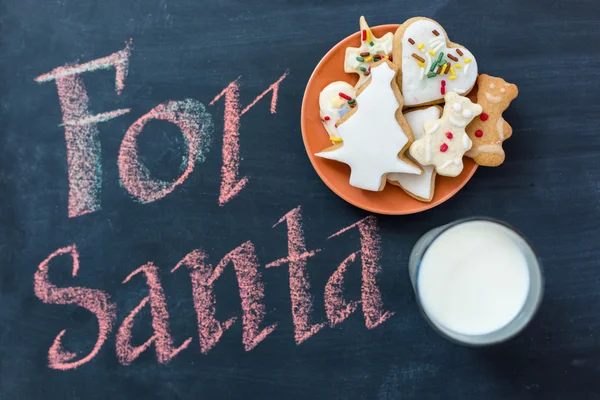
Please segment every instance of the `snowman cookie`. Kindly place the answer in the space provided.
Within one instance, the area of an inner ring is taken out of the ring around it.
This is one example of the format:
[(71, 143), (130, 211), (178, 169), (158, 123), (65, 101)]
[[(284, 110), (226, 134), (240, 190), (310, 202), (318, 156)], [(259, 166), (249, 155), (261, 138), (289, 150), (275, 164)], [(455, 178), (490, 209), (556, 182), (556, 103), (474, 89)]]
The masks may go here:
[(370, 191), (378, 191), (384, 189), (387, 173), (398, 173), (421, 174), (423, 170), (404, 155), (413, 139), (412, 131), (400, 111), (402, 107), (402, 98), (395, 80), (398, 67), (385, 59), (371, 65), (371, 79), (359, 89), (356, 99), (357, 106), (344, 115), (338, 123), (338, 132), (342, 142), (320, 152), (316, 156), (345, 163), (350, 166), (351, 172), (349, 182), (351, 186)]
[(349, 47), (346, 49), (344, 65), (344, 71), (348, 73), (354, 73), (358, 74), (359, 78), (355, 87), (358, 88), (369, 78), (371, 73), (370, 68), (372, 64), (381, 60), (386, 59), (392, 60), (392, 44), (394, 36), (391, 32), (387, 33), (380, 38), (375, 37), (372, 33), (364, 17), (362, 15), (359, 20), (361, 44), (359, 48)]
[(352, 108), (356, 106), (356, 102), (354, 98), (356, 97), (356, 91), (354, 87), (346, 82), (341, 81), (337, 81), (329, 84), (322, 90), (319, 96), (319, 103), (321, 120), (333, 143), (338, 143), (342, 141), (338, 134), (337, 127), (338, 121)]
[[(435, 186), (435, 167), (431, 165), (423, 166), (423, 174), (419, 175), (394, 173), (388, 174), (387, 178), (390, 183), (401, 187), (404, 191), (412, 197), (424, 202), (430, 202), (433, 198)], [(411, 109), (403, 114), (412, 131), (415, 140), (421, 139), (424, 135), (424, 125), (426, 121), (438, 119), (442, 113), (442, 108), (439, 106), (430, 106), (430, 107), (418, 109)]]
[(394, 34), (393, 49), (393, 61), (401, 67), (397, 79), (403, 95), (405, 107), (411, 107), (443, 102), (444, 95), (451, 91), (464, 96), (472, 89), (476, 81), (478, 73), (477, 61), (471, 52), (460, 45), (450, 42), (444, 29), (436, 21), (421, 17), (416, 17), (408, 20), (401, 25)]
[(442, 117), (437, 120), (427, 121), (424, 125), (424, 137), (414, 142), (410, 148), (410, 155), (422, 165), (434, 165), (437, 174), (452, 177), (458, 176), (464, 167), (462, 159), (465, 152), (471, 149), (472, 143), (464, 128), (472, 121), (472, 119), (482, 113), (482, 107), (478, 104), (474, 104), (467, 98), (459, 95), (455, 92), (450, 92), (445, 95), (445, 104)]
[(479, 165), (491, 167), (501, 165), (506, 157), (501, 143), (512, 135), (512, 127), (503, 119), (502, 114), (519, 93), (516, 85), (508, 83), (501, 78), (492, 77), (482, 73), (477, 79), (477, 103), (483, 107), (483, 112), (467, 126), (466, 132), (473, 142), (473, 146), (465, 155), (471, 158)]

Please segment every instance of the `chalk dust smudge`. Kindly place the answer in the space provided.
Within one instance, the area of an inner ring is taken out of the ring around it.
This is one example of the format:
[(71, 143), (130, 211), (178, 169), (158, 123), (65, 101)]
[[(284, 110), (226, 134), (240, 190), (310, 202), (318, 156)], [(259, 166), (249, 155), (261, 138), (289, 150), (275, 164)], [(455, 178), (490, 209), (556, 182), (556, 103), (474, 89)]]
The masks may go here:
[(248, 182), (248, 177), (239, 178), (240, 158), (240, 147), (239, 140), (240, 118), (268, 93), (272, 92), (270, 111), (272, 114), (276, 113), (276, 108), (280, 84), (288, 75), (290, 71), (286, 71), (281, 77), (258, 96), (247, 106), (242, 111), (239, 99), (239, 82), (240, 76), (233, 81), (208, 104), (213, 106), (221, 97), (225, 96), (224, 101), (224, 115), (223, 148), (222, 152), (223, 164), (221, 170), (222, 177), (219, 200), (219, 205), (222, 206), (230, 200), (239, 194)]
[[(134, 276), (140, 273), (144, 273), (149, 290), (149, 295), (144, 298), (134, 310), (126, 317), (118, 330), (116, 338), (116, 351), (119, 362), (123, 365), (130, 365), (143, 352), (148, 349), (151, 344), (154, 343), (158, 362), (163, 364), (167, 363), (180, 352), (186, 348), (191, 342), (192, 338), (188, 338), (183, 344), (176, 348), (174, 347), (172, 337), (169, 330), (169, 316), (166, 305), (166, 300), (162, 286), (159, 279), (157, 267), (152, 263), (147, 263), (129, 274), (122, 283), (125, 284)], [(152, 319), (152, 325), (154, 333), (145, 343), (137, 347), (131, 345), (132, 329), (135, 317), (149, 302)]]
[(109, 56), (78, 65), (69, 65), (56, 68), (50, 72), (36, 77), (35, 81), (40, 83), (55, 80), (57, 86), (59, 101), (61, 107), (67, 152), (69, 190), (68, 209), (68, 216), (72, 218), (100, 210), (100, 194), (102, 182), (101, 149), (97, 124), (128, 113), (131, 109), (121, 109), (90, 116), (89, 109), (89, 100), (83, 80), (80, 75), (85, 72), (115, 67), (116, 73), (115, 83), (117, 94), (120, 94), (124, 87), (124, 82), (128, 72), (129, 57), (131, 52), (131, 40), (124, 49)]
[[(129, 128), (124, 137), (121, 145), (118, 162), (120, 179), (122, 184), (135, 199), (143, 203), (149, 203), (163, 198), (184, 182), (193, 171), (196, 163), (204, 161), (210, 145), (210, 140), (213, 128), (212, 117), (206, 110), (203, 104), (192, 99), (188, 99), (184, 101), (170, 101), (160, 104), (139, 119)], [(186, 141), (187, 147), (187, 155), (184, 159), (185, 171), (173, 182), (152, 179), (148, 168), (141, 162), (138, 152), (137, 140), (147, 122), (153, 119), (169, 121), (179, 127)]]
[(310, 283), (306, 269), (307, 259), (317, 253), (321, 249), (309, 252), (306, 248), (301, 218), (301, 208), (299, 206), (282, 217), (273, 227), (285, 221), (287, 225), (288, 241), (288, 256), (268, 264), (267, 268), (273, 267), (288, 263), (289, 267), (289, 275), (290, 295), (292, 307), (292, 314), (295, 331), (295, 340), (297, 344), (300, 344), (315, 334), (326, 325), (324, 323), (312, 324), (311, 319), (311, 315), (313, 311), (313, 301), (310, 292)]
[(49, 281), (49, 263), (53, 258), (68, 254), (72, 257), (72, 276), (76, 278), (79, 267), (79, 254), (75, 244), (56, 250), (40, 263), (34, 277), (34, 294), (45, 304), (59, 304), (63, 305), (74, 304), (86, 309), (96, 316), (98, 323), (98, 337), (92, 351), (86, 356), (76, 361), (72, 361), (78, 354), (64, 350), (62, 340), (67, 330), (62, 330), (56, 337), (48, 352), (49, 367), (54, 369), (67, 370), (76, 368), (92, 360), (98, 353), (111, 332), (114, 319), (116, 318), (116, 306), (110, 300), (110, 296), (102, 290), (77, 287), (58, 288)]
[(373, 216), (369, 216), (339, 231), (328, 237), (330, 239), (339, 236), (351, 229), (357, 227), (359, 231), (361, 247), (362, 275), (361, 298), (363, 312), (365, 317), (365, 324), (368, 329), (373, 329), (391, 317), (395, 312), (383, 311), (383, 305), (381, 292), (377, 284), (377, 275), (381, 270), (380, 261), (381, 247), (381, 240), (378, 230), (377, 219)]

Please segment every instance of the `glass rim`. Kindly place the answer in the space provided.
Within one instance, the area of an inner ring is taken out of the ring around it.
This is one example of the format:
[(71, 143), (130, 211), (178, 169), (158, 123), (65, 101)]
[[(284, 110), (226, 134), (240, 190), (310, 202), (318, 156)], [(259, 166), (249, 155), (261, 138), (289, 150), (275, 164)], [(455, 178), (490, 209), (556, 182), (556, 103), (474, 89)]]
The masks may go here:
[[(417, 264), (414, 278), (415, 280), (413, 285), (418, 306), (420, 311), (430, 326), (442, 336), (455, 343), (471, 347), (482, 347), (496, 344), (510, 339), (519, 334), (528, 324), (534, 317), (539, 309), (544, 293), (544, 273), (542, 263), (535, 248), (523, 233), (508, 223), (491, 217), (479, 216), (474, 216), (459, 219), (439, 227), (440, 228), (424, 246), (419, 262)], [(513, 318), (499, 329), (483, 334), (467, 334), (455, 331), (436, 321), (428, 315), (422, 303), (419, 287), (420, 264), (428, 250), (438, 237), (450, 229), (462, 223), (481, 221), (494, 223), (503, 227), (515, 233), (529, 249), (535, 261), (535, 265), (528, 265), (528, 272), (531, 279), (531, 272), (532, 268), (539, 271), (539, 293), (537, 293), (533, 307), (527, 319), (514, 329), (514, 331), (506, 335), (497, 335), (515, 324), (524, 311), (528, 303), (528, 299), (531, 292), (531, 280), (527, 297), (520, 309)], [(492, 338), (498, 336), (495, 340), (485, 340), (486, 336)], [(470, 341), (469, 338), (475, 339), (481, 339), (478, 341)]]

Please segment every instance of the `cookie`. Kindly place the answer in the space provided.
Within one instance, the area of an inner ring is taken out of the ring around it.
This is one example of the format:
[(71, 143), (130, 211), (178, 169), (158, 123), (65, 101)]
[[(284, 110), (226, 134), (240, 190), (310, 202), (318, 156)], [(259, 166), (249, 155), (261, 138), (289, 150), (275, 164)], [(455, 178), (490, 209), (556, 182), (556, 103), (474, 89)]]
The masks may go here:
[(424, 125), (424, 137), (414, 141), (410, 148), (410, 154), (420, 165), (434, 165), (437, 174), (452, 177), (458, 176), (464, 167), (462, 159), (465, 152), (471, 148), (472, 142), (464, 129), (472, 120), (482, 112), (482, 108), (479, 104), (475, 104), (465, 97), (459, 95), (455, 92), (449, 92), (444, 96), (445, 102), (442, 117), (437, 120), (427, 121)]
[(356, 73), (359, 77), (356, 88), (360, 87), (370, 77), (370, 67), (373, 63), (385, 58), (390, 60), (392, 52), (393, 33), (387, 33), (380, 38), (375, 37), (372, 33), (364, 17), (362, 15), (359, 20), (361, 44), (359, 48), (349, 47), (346, 49), (344, 65), (344, 71), (348, 73)]
[(346, 82), (342, 81), (337, 81), (329, 84), (322, 90), (319, 96), (319, 103), (321, 120), (331, 139), (335, 143), (341, 142), (337, 129), (337, 123), (356, 103), (347, 103), (356, 97), (356, 91), (354, 87)]
[[(422, 166), (423, 174), (419, 175), (394, 173), (386, 175), (389, 182), (402, 188), (407, 194), (416, 199), (425, 202), (430, 202), (434, 196), (435, 184), (435, 167), (431, 165)], [(424, 123), (428, 121), (439, 119), (443, 109), (439, 106), (431, 106), (426, 108), (412, 109), (404, 113), (404, 117), (409, 125), (412, 131), (415, 141), (424, 137)]]
[(393, 47), (393, 61), (401, 67), (397, 79), (403, 95), (405, 107), (412, 107), (442, 103), (446, 92), (452, 91), (465, 96), (473, 87), (476, 81), (478, 72), (477, 61), (471, 52), (459, 44), (450, 42), (445, 30), (436, 21), (422, 17), (416, 17), (408, 20), (401, 25), (394, 34)]
[(398, 67), (386, 59), (371, 65), (371, 79), (359, 89), (356, 99), (357, 105), (338, 121), (338, 134), (343, 141), (315, 155), (317, 156), (345, 163), (351, 167), (350, 185), (364, 190), (377, 191), (384, 189), (387, 173), (403, 173), (422, 174), (422, 169), (406, 157), (405, 152), (413, 140), (412, 131), (402, 115), (402, 98), (395, 79)]
[(516, 85), (508, 83), (501, 78), (493, 77), (482, 73), (477, 79), (477, 103), (481, 105), (483, 109), (482, 114), (468, 125), (466, 131), (473, 143), (473, 147), (465, 155), (471, 158), (479, 165), (491, 167), (501, 165), (506, 157), (501, 143), (512, 135), (512, 127), (503, 119), (502, 114), (518, 95), (518, 89)]

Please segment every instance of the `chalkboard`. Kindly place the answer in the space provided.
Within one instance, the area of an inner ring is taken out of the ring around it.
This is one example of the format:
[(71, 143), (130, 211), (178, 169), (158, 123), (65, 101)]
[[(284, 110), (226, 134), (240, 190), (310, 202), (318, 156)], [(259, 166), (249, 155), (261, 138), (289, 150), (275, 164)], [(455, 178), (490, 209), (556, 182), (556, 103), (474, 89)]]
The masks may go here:
[[(346, 1), (116, 1), (32, 0), (2, 3), (0, 186), (0, 399), (309, 399), (600, 399), (600, 231), (596, 226), (600, 218), (600, 135), (599, 70), (600, 12), (597, 1), (387, 1), (353, 3)], [(300, 106), (308, 77), (323, 55), (338, 41), (357, 30), (360, 14), (372, 25), (402, 22), (419, 14), (439, 21), (454, 39), (478, 56), (480, 70), (518, 84), (520, 93), (505, 115), (515, 133), (505, 144), (507, 162), (499, 168), (482, 168), (452, 200), (424, 213), (401, 217), (374, 216), (340, 200), (319, 180), (306, 155), (300, 133)], [(414, 243), (426, 230), (472, 214), (502, 219), (522, 230), (536, 247), (547, 273), (544, 303), (531, 325), (515, 339), (493, 348), (469, 349), (439, 338), (419, 313), (407, 273), (407, 257)]]

